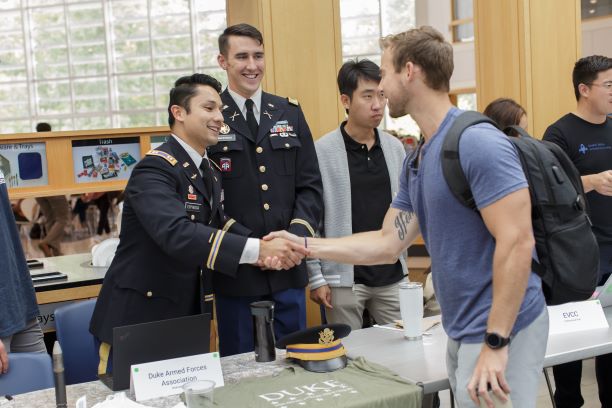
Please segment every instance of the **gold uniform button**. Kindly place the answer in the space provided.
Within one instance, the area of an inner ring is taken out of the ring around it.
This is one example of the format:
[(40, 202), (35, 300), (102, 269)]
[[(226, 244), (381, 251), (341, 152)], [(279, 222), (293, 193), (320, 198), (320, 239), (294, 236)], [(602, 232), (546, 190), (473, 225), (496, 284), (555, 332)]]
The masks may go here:
[(262, 173), (265, 173), (266, 169), (266, 167), (262, 165), (262, 166), (259, 167), (259, 171)]
[(289, 148), (290, 146), (289, 142), (288, 144), (287, 142), (285, 145), (286, 148)]
[(261, 188), (262, 188), (263, 191), (267, 191), (268, 189), (268, 185), (266, 184), (262, 184)]
[(191, 218), (192, 221), (195, 220), (195, 214), (194, 216), (192, 213)]
[(263, 152), (263, 148), (260, 146), (256, 148), (256, 152), (258, 153), (262, 153)]
[(224, 146), (223, 149), (223, 151), (228, 151), (228, 146)]
[(150, 298), (151, 297), (153, 296), (153, 293), (150, 291), (149, 290), (146, 294), (146, 296)]
[(266, 202), (263, 206), (266, 211), (270, 209), (270, 205), (267, 203)]

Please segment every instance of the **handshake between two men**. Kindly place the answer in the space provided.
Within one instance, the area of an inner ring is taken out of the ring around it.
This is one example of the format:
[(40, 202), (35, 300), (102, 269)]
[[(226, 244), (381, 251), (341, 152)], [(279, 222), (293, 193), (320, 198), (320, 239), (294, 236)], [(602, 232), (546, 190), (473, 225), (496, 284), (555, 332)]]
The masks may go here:
[(257, 262), (258, 266), (264, 269), (281, 270), (287, 270), (301, 264), (302, 260), (310, 254), (306, 246), (306, 239), (295, 235), (285, 231), (275, 231), (267, 235), (260, 240), (259, 258)]

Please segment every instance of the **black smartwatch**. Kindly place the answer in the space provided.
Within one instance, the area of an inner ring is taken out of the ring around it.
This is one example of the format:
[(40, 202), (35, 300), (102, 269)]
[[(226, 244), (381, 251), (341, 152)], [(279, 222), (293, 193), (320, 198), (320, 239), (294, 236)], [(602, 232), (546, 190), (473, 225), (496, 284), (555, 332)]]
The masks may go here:
[(498, 349), (502, 348), (506, 346), (510, 343), (510, 337), (503, 337), (497, 333), (491, 332), (486, 332), (484, 340), (487, 346), (492, 349)]

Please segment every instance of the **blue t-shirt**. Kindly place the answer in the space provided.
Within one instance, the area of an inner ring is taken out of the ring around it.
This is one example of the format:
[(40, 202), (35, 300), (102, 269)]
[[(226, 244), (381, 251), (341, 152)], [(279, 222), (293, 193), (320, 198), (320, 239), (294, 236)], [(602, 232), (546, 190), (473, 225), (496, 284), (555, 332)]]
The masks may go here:
[(27, 323), (39, 315), (39, 311), (32, 282), (25, 258), (9, 199), (4, 176), (0, 170), (0, 337), (7, 337), (24, 329)]
[[(423, 147), (420, 161), (413, 155), (406, 158), (400, 181), (400, 189), (391, 206), (402, 211), (414, 212), (417, 216), (422, 235), (431, 258), (433, 285), (441, 307), (443, 326), (451, 339), (468, 343), (482, 342), (492, 301), (492, 269), (495, 244), (494, 239), (477, 213), (461, 204), (452, 194), (443, 176), (440, 159), (443, 141), (449, 128), (461, 111), (453, 107), (447, 114), (438, 130)], [(466, 129), (460, 140), (460, 162), (469, 183), (478, 208), (482, 209), (511, 193), (528, 186), (519, 158), (512, 144), (503, 133), (488, 124), (479, 124)], [(533, 271), (529, 278), (527, 290), (512, 332), (514, 334), (531, 323), (541, 313), (545, 303), (541, 288), (541, 279)]]

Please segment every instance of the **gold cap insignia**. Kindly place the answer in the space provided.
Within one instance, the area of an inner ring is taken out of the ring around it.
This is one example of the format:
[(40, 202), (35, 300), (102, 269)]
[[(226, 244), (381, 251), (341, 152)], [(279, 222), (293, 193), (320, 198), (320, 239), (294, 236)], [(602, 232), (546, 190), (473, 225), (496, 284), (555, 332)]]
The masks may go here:
[(325, 330), (319, 332), (319, 344), (329, 344), (333, 342), (334, 340), (334, 331), (328, 328), (323, 329)]
[(227, 135), (225, 134), (229, 134), (230, 130), (230, 126), (225, 123), (224, 123), (221, 128), (220, 130), (220, 134)]

